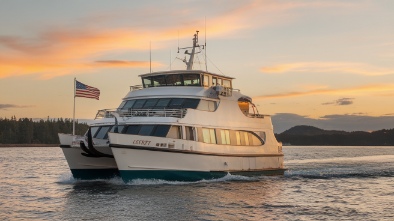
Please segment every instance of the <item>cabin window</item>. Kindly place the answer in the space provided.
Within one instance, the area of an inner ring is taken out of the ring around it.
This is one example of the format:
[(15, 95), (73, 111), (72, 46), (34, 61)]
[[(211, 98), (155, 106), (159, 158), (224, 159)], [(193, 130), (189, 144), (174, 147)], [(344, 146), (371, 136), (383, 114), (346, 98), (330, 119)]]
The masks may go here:
[(201, 99), (186, 99), (183, 104), (182, 107), (183, 108), (187, 108), (196, 109), (199, 104), (200, 100)]
[(240, 132), (239, 131), (235, 131), (236, 139), (236, 145), (241, 145), (241, 139)]
[(166, 84), (166, 82), (165, 75), (160, 75), (156, 76), (152, 76), (153, 86), (154, 87), (165, 86)]
[(138, 133), (138, 135), (147, 136), (151, 135), (152, 132), (155, 126), (156, 125), (142, 125)]
[(149, 109), (153, 108), (158, 101), (160, 99), (148, 99), (144, 105), (143, 108), (145, 109)]
[(196, 109), (206, 111), (210, 111), (212, 112), (216, 110), (216, 102), (214, 101), (205, 100), (201, 100), (199, 103), (198, 108)]
[(230, 144), (230, 131), (228, 130), (220, 130), (220, 132), (221, 140), (222, 144)]
[(169, 86), (181, 86), (183, 85), (182, 76), (182, 75), (177, 74), (173, 74), (171, 75), (167, 75), (166, 78), (166, 85)]
[(137, 135), (140, 129), (141, 125), (129, 125), (124, 132), (126, 134), (130, 134)]
[(246, 146), (250, 145), (249, 140), (249, 136), (247, 132), (240, 132), (242, 133), (244, 137), (244, 141), (245, 145), (248, 145)]
[(122, 109), (123, 107), (126, 103), (126, 101), (122, 101), (118, 108), (118, 109)]
[(152, 84), (151, 77), (144, 77), (146, 78), (142, 78), (143, 83), (144, 87), (144, 88), (151, 87), (152, 87)]
[(203, 81), (204, 87), (209, 87), (209, 76), (208, 75), (204, 75)]
[(145, 99), (138, 99), (140, 100), (136, 100), (132, 108), (135, 109), (141, 109), (144, 105), (146, 101)]
[(222, 83), (222, 79), (219, 78), (217, 81), (217, 85), (224, 85)]
[(100, 128), (95, 137), (95, 138), (100, 139), (105, 139), (109, 136), (107, 134), (109, 130), (112, 127), (110, 126), (104, 126)]
[(178, 126), (172, 125), (167, 135), (167, 138), (180, 139), (181, 137), (181, 131), (180, 126)]
[(198, 74), (184, 74), (183, 76), (184, 86), (201, 86), (200, 79), (200, 75)]
[(216, 144), (216, 140), (215, 129), (209, 128), (202, 128), (203, 142), (205, 143), (209, 143)]
[(186, 136), (186, 140), (195, 140), (195, 136), (194, 129), (193, 127), (186, 126), (185, 128)]
[(162, 109), (168, 106), (168, 105), (171, 100), (170, 98), (162, 98), (164, 99), (159, 99), (159, 100), (154, 107), (156, 109)]
[(92, 138), (93, 136), (94, 138), (96, 133), (100, 127), (90, 127), (91, 131)]
[(114, 125), (109, 132), (115, 132), (116, 127), (117, 129), (117, 133), (121, 133), (124, 128), (124, 125), (118, 126)]
[(212, 77), (212, 86), (216, 86), (217, 84), (217, 78), (216, 77)]
[(231, 88), (231, 81), (229, 80), (223, 80), (223, 86), (226, 87)]
[(123, 109), (128, 109), (132, 108), (132, 107), (134, 104), (136, 100), (128, 100), (122, 108)]
[(182, 106), (182, 104), (185, 99), (183, 98), (173, 98), (170, 103), (168, 108), (171, 109), (180, 109)]
[(166, 137), (167, 134), (170, 128), (170, 125), (157, 125), (153, 134), (152, 135), (152, 136), (161, 137)]

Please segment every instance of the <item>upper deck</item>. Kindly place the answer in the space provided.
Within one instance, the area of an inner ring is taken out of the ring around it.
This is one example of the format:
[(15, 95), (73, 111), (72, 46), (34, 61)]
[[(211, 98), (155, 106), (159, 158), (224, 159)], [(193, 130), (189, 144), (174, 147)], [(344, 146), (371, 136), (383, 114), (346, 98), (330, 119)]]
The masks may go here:
[(155, 87), (176, 86), (194, 86), (201, 87), (222, 86), (226, 88), (232, 88), (232, 81), (234, 78), (223, 75), (214, 74), (206, 71), (196, 70), (175, 70), (173, 71), (156, 72), (139, 75), (141, 77), (142, 81), (143, 88)]

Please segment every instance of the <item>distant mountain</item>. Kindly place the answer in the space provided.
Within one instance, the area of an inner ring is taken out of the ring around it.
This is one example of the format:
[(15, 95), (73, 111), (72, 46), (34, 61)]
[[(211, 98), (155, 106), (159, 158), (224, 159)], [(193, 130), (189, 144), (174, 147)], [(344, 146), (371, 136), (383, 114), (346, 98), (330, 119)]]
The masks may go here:
[(316, 127), (304, 125), (300, 125), (302, 126), (296, 126), (289, 129), (281, 133), (283, 135), (310, 135), (308, 136), (317, 135), (321, 135), (326, 134), (324, 135), (339, 134), (343, 134), (347, 132), (343, 131), (329, 130), (324, 130)]
[(303, 125), (293, 127), (279, 134), (275, 134), (277, 140), (281, 142), (286, 144), (297, 145), (316, 145), (339, 146), (390, 146), (394, 145), (394, 129), (384, 130), (369, 132), (360, 131), (350, 132), (331, 130), (324, 130), (316, 127)]

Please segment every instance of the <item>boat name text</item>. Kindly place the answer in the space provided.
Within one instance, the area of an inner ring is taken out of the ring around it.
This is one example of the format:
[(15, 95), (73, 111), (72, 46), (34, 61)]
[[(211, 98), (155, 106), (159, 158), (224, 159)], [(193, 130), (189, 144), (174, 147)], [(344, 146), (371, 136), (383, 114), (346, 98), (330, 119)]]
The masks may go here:
[(151, 141), (143, 140), (135, 140), (134, 139), (133, 144), (145, 145), (149, 145)]

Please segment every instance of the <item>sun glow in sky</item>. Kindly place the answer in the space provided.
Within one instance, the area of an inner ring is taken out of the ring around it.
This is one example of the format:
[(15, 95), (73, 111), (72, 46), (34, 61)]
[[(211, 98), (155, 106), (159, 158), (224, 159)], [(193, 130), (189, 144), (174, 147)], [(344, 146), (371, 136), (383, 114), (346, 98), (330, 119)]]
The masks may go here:
[[(141, 84), (138, 75), (149, 72), (149, 49), (151, 44), (153, 71), (176, 69), (185, 69), (184, 64), (175, 57), (183, 58), (184, 54), (177, 54), (178, 38), (180, 47), (190, 46), (192, 37), (196, 30), (200, 30), (200, 43), (204, 43), (206, 19), (208, 71), (235, 77), (234, 87), (253, 98), (261, 113), (275, 115), (279, 120), (282, 115), (325, 122), (336, 116), (335, 120), (351, 119), (387, 119), (383, 122), (394, 123), (394, 1), (388, 0), (315, 0), (278, 0), (242, 1), (232, 0), (196, 1), (103, 1), (99, 0), (73, 1), (53, 1), (45, 0), (30, 2), (18, 0), (2, 0), (0, 10), (0, 117), (58, 118), (71, 118), (73, 106), (73, 78), (101, 90), (100, 100), (77, 98), (76, 117), (83, 119), (93, 119), (98, 109), (116, 108), (132, 85)], [(381, 129), (391, 127), (377, 122), (369, 129)], [(195, 64), (195, 69), (205, 69), (205, 64)], [(328, 125), (326, 129), (342, 129)]]

